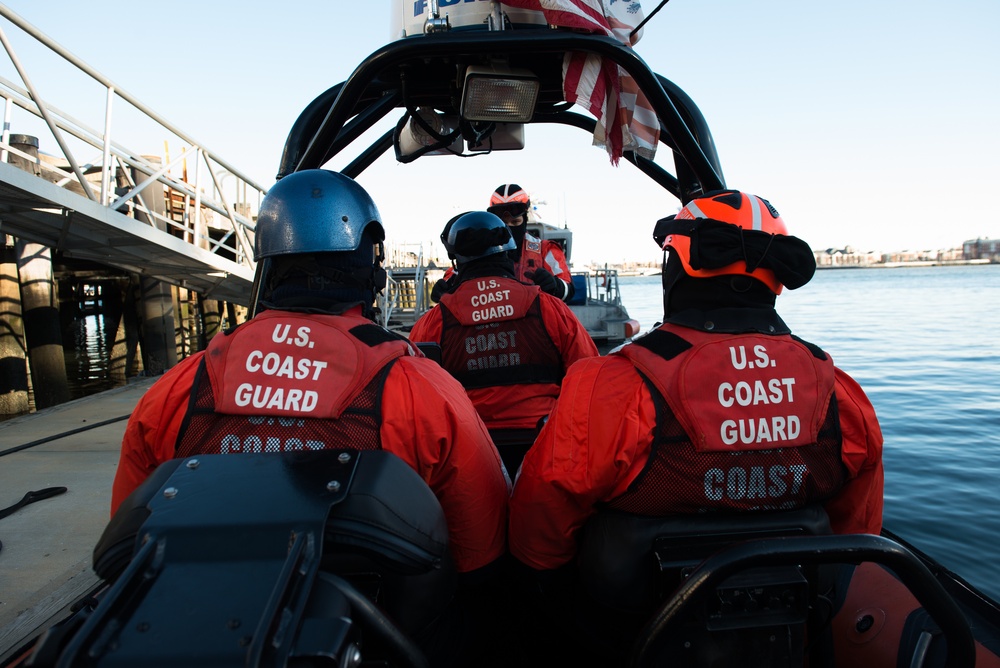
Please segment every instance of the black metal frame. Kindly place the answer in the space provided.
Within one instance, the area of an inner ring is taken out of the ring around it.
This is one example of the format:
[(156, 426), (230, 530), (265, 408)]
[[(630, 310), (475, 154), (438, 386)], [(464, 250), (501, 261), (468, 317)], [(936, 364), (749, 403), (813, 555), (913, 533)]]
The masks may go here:
[(638, 667), (650, 664), (654, 647), (661, 634), (711, 595), (717, 585), (730, 576), (755, 567), (782, 565), (873, 562), (887, 566), (892, 569), (938, 625), (948, 642), (948, 666), (955, 668), (970, 668), (975, 665), (976, 652), (973, 635), (963, 612), (923, 561), (905, 547), (887, 538), (870, 534), (773, 538), (740, 543), (724, 549), (705, 560), (682, 584), (664, 604), (642, 632), (632, 654), (630, 665)]
[[(392, 111), (415, 103), (457, 113), (457, 74), (464, 65), (481, 64), (499, 58), (513, 66), (530, 68), (540, 77), (541, 91), (532, 123), (556, 123), (593, 131), (595, 120), (570, 111), (562, 98), (561, 65), (563, 54), (582, 51), (617, 63), (635, 79), (657, 114), (661, 125), (661, 143), (674, 152), (675, 175), (655, 162), (627, 151), (623, 157), (684, 203), (703, 192), (726, 187), (717, 153), (706, 121), (695, 103), (675, 84), (652, 71), (634, 50), (609, 37), (538, 28), (501, 31), (466, 30), (400, 39), (383, 47), (367, 57), (348, 79), (317, 96), (301, 113), (287, 137), (277, 178), (302, 170), (321, 167)], [(354, 178), (392, 146), (391, 131), (377, 139), (341, 171)]]

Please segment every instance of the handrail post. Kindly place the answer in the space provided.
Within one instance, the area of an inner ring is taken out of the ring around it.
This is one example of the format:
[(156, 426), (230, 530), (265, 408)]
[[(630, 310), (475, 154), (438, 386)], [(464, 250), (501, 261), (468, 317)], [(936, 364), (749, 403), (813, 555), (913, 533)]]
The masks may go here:
[(102, 174), (100, 200), (101, 204), (106, 206), (110, 203), (111, 197), (110, 179), (112, 166), (111, 159), (111, 133), (112, 109), (114, 94), (114, 87), (107, 87), (107, 93), (105, 119), (105, 126), (103, 140), (103, 151)]
[[(201, 180), (200, 176), (201, 172), (201, 165), (203, 157), (201, 147), (199, 147), (195, 156), (195, 193), (194, 204), (193, 227), (196, 246), (202, 234), (201, 201)], [(206, 244), (206, 248), (210, 247)]]
[[(3, 124), (2, 135), (2, 141), (5, 145), (9, 144), (11, 119), (13, 103), (11, 97), (5, 97), (5, 104)], [(6, 163), (8, 158), (8, 152), (5, 147), (0, 153), (0, 162)]]

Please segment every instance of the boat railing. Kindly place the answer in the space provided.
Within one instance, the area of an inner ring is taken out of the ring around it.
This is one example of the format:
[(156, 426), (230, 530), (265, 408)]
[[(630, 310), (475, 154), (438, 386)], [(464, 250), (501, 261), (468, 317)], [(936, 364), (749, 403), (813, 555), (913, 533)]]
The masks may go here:
[[(0, 13), (9, 23), (0, 22), (0, 41), (10, 60), (5, 64), (0, 58), (0, 97), (4, 105), (4, 122), (0, 146), (0, 161), (8, 163), (13, 155), (34, 169), (35, 174), (116, 211), (123, 212), (197, 246), (252, 268), (255, 214), (267, 190), (162, 117), (0, 3)], [(130, 135), (147, 137), (153, 134), (163, 136), (163, 152), (138, 151), (122, 143)], [(52, 60), (53, 54), (66, 63), (53, 81), (31, 78), (34, 73), (53, 75), (51, 70), (29, 69), (34, 63)], [(90, 118), (90, 125), (55, 105), (54, 98), (70, 94), (74, 113)], [(31, 40), (18, 43), (18, 50), (5, 30), (9, 24), (16, 27)], [(191, 90), (178, 78), (177, 91)], [(30, 56), (22, 62), (19, 51)], [(19, 77), (21, 84), (4, 74)]]
[(385, 263), (387, 275), (386, 287), (379, 297), (379, 323), (387, 328), (402, 331), (408, 331), (420, 316), (432, 307), (430, 299), (431, 285), (422, 244), (404, 244), (387, 247)]
[(622, 302), (619, 284), (618, 270), (605, 265), (603, 269), (598, 269), (587, 274), (588, 280), (587, 299), (592, 299), (607, 305), (621, 306)]

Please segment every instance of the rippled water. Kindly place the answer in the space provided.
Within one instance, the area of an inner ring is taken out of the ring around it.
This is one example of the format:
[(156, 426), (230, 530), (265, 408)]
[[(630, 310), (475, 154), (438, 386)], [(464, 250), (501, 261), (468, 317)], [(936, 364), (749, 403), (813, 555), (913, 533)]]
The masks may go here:
[[(797, 291), (787, 291), (777, 298), (778, 312), (795, 333), (829, 351), (837, 365), (853, 376), (863, 387), (875, 407), (885, 438), (885, 526), (992, 596), (1000, 600), (1000, 503), (997, 492), (1000, 476), (1000, 265), (885, 269), (852, 269), (819, 271), (811, 282)], [(659, 277), (621, 278), (622, 298), (631, 316), (639, 320), (645, 332), (663, 315)]]
[(122, 385), (123, 381), (109, 379), (104, 320), (100, 315), (89, 315), (75, 322), (73, 330), (75, 342), (75, 348), (64, 347), (70, 395), (73, 400)]

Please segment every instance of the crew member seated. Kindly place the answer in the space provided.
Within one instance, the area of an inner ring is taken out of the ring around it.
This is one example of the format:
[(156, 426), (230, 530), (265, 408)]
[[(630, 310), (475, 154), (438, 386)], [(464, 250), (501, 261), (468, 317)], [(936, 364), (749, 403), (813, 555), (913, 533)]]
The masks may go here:
[(882, 436), (873, 407), (861, 388), (818, 347), (793, 336), (773, 307), (782, 288), (797, 289), (808, 282), (816, 269), (810, 246), (789, 234), (777, 211), (764, 199), (734, 190), (708, 193), (686, 204), (677, 215), (659, 221), (653, 236), (665, 252), (663, 275), (664, 324), (608, 356), (580, 361), (569, 370), (549, 419), (523, 463), (512, 495), (509, 538), (511, 554), (545, 581), (575, 560), (581, 527), (601, 508), (650, 517), (790, 509), (821, 502), (834, 533), (880, 533), (883, 503)]
[(533, 285), (526, 285), (514, 279), (514, 264), (509, 254), (516, 246), (508, 227), (496, 216), (487, 212), (467, 212), (451, 219), (440, 236), (457, 272), (457, 286), (419, 319), (410, 332), (411, 341), (439, 343), (443, 367), (461, 382), (492, 436), (510, 474), (514, 475), (525, 452), (534, 440), (540, 421), (547, 415), (559, 393), (560, 383), (569, 366), (578, 360), (598, 355), (597, 347), (581, 323), (563, 302)]
[(461, 386), (437, 364), (423, 356), (413, 343), (375, 323), (374, 299), (385, 286), (383, 227), (375, 203), (355, 181), (337, 172), (307, 169), (281, 179), (262, 201), (256, 226), (255, 257), (258, 263), (252, 295), (253, 318), (238, 327), (213, 338), (206, 351), (190, 356), (168, 372), (144, 394), (127, 424), (112, 493), (112, 512), (160, 464), (173, 458), (201, 454), (233, 454), (350, 448), (393, 452), (418, 473), (440, 501), (447, 523), (450, 550), (462, 583), (476, 581), (504, 555), (506, 507), (510, 485), (489, 434)]

